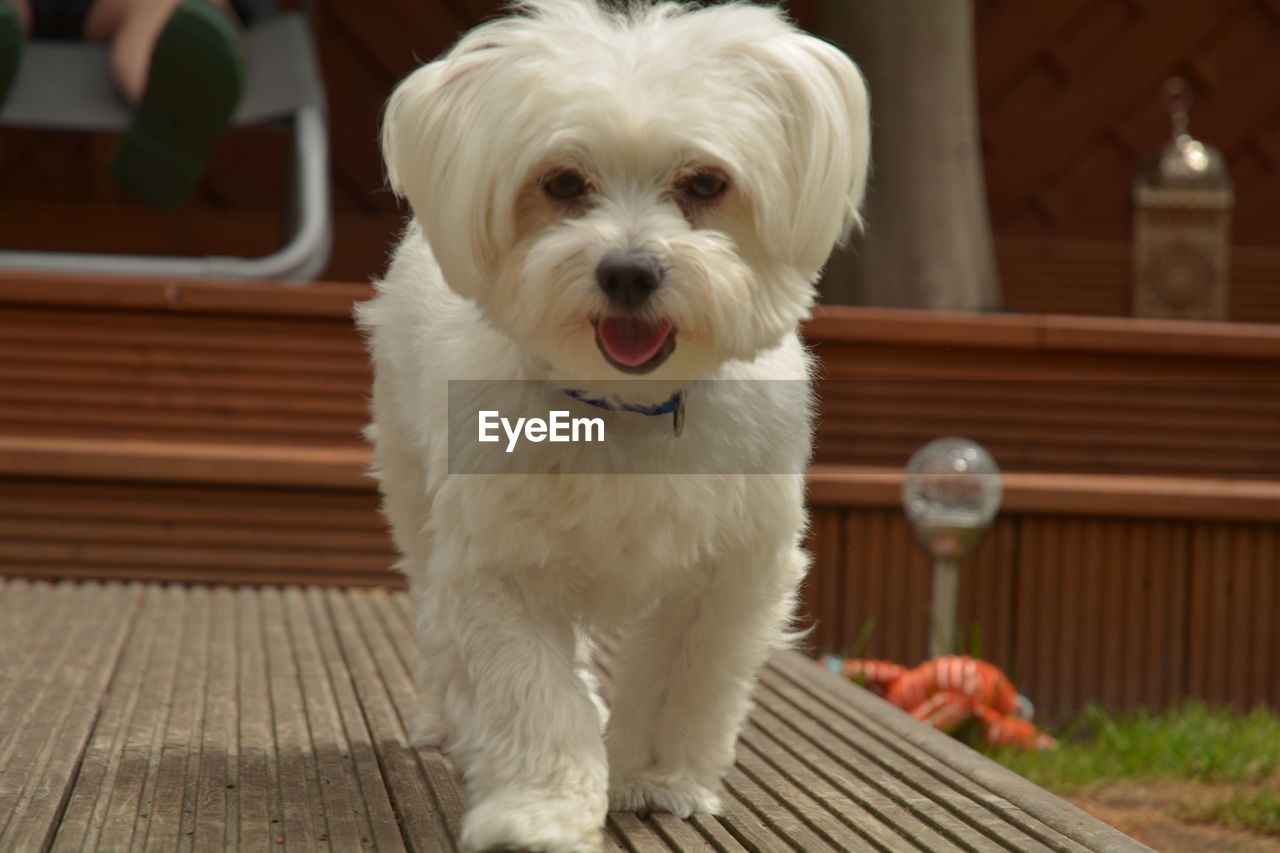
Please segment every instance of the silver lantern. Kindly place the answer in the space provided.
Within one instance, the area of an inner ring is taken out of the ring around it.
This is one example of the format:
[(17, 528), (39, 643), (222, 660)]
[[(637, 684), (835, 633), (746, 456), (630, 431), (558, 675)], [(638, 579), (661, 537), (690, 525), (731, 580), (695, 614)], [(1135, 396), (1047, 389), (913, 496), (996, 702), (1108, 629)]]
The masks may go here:
[(1234, 196), (1230, 176), (1221, 152), (1188, 134), (1189, 91), (1181, 79), (1169, 79), (1163, 89), (1172, 124), (1172, 137), (1145, 162), (1134, 182), (1134, 239), (1132, 309), (1134, 316), (1176, 319), (1226, 320), (1228, 312), (1230, 219)]

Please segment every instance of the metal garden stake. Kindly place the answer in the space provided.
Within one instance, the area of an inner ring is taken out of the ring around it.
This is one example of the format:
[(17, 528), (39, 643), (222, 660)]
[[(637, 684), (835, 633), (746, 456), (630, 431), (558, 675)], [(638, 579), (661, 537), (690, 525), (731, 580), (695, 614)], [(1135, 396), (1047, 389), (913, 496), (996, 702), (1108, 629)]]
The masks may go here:
[(917, 451), (908, 462), (903, 485), (903, 504), (918, 543), (933, 559), (933, 572), (929, 653), (931, 657), (953, 653), (955, 649), (959, 565), (976, 547), (999, 509), (1002, 493), (999, 469), (991, 456), (980, 444), (963, 438), (952, 437), (934, 440)]

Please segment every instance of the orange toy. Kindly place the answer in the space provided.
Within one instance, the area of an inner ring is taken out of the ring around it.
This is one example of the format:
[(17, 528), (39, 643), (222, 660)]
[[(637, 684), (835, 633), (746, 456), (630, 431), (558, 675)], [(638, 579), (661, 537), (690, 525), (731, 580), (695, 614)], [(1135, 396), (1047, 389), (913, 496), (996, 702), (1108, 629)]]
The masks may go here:
[(1030, 704), (1019, 697), (1010, 681), (1000, 669), (989, 663), (966, 656), (954, 655), (932, 659), (913, 669), (882, 660), (825, 658), (828, 668), (862, 685), (913, 716), (943, 731), (951, 732), (969, 719), (979, 721), (982, 735), (992, 745), (1014, 745), (1029, 749), (1052, 749), (1058, 745), (1053, 738), (1038, 731), (1028, 719)]

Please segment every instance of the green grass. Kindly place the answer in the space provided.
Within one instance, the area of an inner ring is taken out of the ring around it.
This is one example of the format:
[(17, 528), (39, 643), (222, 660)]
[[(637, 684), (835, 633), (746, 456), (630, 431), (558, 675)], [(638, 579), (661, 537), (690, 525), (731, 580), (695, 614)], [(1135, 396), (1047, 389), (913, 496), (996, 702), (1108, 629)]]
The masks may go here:
[(1270, 789), (1239, 791), (1207, 803), (1185, 805), (1182, 810), (1184, 816), (1192, 820), (1215, 823), (1264, 835), (1280, 836), (1280, 794)]
[(1190, 781), (1206, 783), (1255, 783), (1280, 777), (1280, 713), (1263, 707), (1246, 714), (1196, 703), (1190, 703), (1155, 714), (1140, 712), (1113, 716), (1095, 706), (1087, 709), (1079, 720), (1063, 731), (1054, 733), (1062, 743), (1057, 751), (1035, 753), (1004, 749), (989, 752), (994, 758), (1035, 783), (1065, 794), (1087, 786), (1125, 779)]
[(1280, 835), (1280, 734), (1280, 712), (1261, 707), (1249, 713), (1190, 703), (1155, 714), (1140, 712), (1113, 716), (1097, 706), (1088, 708), (1074, 724), (1054, 733), (1062, 743), (1058, 751), (1026, 752), (1008, 748), (986, 750), (991, 757), (1039, 785), (1059, 794), (1071, 794), (1089, 787), (1125, 780), (1186, 782), (1240, 786), (1228, 796), (1182, 807), (1182, 817), (1222, 824), (1263, 834)]

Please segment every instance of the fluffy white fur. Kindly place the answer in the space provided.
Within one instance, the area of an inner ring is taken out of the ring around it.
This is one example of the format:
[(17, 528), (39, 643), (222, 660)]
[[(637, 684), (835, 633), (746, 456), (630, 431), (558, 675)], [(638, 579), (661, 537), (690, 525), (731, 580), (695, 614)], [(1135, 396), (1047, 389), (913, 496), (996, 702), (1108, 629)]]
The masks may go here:
[[(714, 812), (757, 671), (770, 651), (787, 643), (796, 590), (806, 570), (802, 470), (809, 454), (808, 359), (796, 332), (814, 299), (813, 283), (836, 240), (856, 219), (868, 157), (867, 105), (861, 77), (843, 53), (796, 30), (774, 9), (737, 3), (694, 10), (658, 4), (607, 12), (584, 0), (537, 0), (468, 34), (446, 56), (415, 71), (398, 87), (387, 108), (382, 143), (391, 181), (415, 213), (375, 298), (357, 309), (375, 365), (371, 439), (388, 518), (414, 595), (421, 660), (415, 741), (445, 746), (464, 776), (469, 800), (462, 836), (467, 849), (597, 850), (607, 808)], [(577, 445), (551, 469), (514, 477), (448, 474), (446, 399), (448, 379), (527, 380), (514, 404), (547, 411), (546, 403), (606, 420), (609, 445)], [(614, 368), (596, 346), (593, 319), (611, 310), (594, 273), (603, 256), (616, 250), (643, 251), (660, 259), (665, 274), (645, 312), (675, 324), (676, 350), (640, 383)], [(683, 435), (673, 435), (668, 418), (591, 408), (562, 396), (568, 386), (620, 401), (653, 404), (684, 388), (689, 400)], [(593, 631), (620, 631), (608, 721), (584, 665)], [(689, 204), (680, 182), (706, 168), (728, 177), (728, 190), (712, 204)], [(589, 179), (588, 197), (568, 207), (547, 196), (544, 181), (559, 168)], [(729, 379), (798, 379), (801, 392), (783, 400), (769, 383), (706, 383)], [(699, 470), (768, 470), (771, 475), (685, 474)]]

